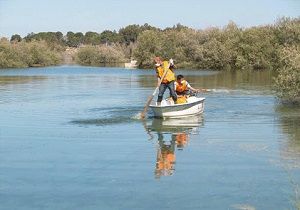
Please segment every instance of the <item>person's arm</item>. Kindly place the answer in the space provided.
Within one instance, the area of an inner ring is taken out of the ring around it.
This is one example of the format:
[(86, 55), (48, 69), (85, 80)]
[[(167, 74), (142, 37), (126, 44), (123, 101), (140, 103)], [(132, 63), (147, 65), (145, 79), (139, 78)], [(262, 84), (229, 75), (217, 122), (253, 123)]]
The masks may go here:
[(169, 60), (169, 69), (174, 72), (174, 70), (176, 67), (172, 58)]
[(195, 92), (208, 92), (208, 90), (206, 89), (201, 89), (193, 88), (187, 81), (187, 87), (191, 90)]
[(196, 89), (192, 87), (189, 88), (189, 89), (195, 92), (199, 92), (201, 90), (197, 89)]
[(191, 90), (195, 92), (200, 92), (202, 90), (194, 88), (187, 82), (187, 87)]

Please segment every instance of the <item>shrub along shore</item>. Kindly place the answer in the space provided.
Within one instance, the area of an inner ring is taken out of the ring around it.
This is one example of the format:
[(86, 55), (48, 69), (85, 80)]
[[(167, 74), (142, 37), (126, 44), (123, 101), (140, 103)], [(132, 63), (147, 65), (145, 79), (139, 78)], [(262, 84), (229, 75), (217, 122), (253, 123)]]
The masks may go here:
[(11, 68), (56, 65), (63, 63), (66, 52), (70, 47), (76, 49), (72, 55), (74, 62), (83, 65), (91, 65), (95, 66), (116, 63), (121, 63), (127, 61), (132, 57), (138, 61), (139, 67), (144, 68), (152, 67), (153, 57), (158, 56), (165, 58), (173, 58), (179, 68), (211, 69), (216, 70), (260, 70), (271, 69), (279, 72), (279, 76), (275, 79), (275, 88), (279, 97), (285, 101), (294, 102), (300, 102), (300, 18), (280, 18), (274, 24), (245, 28), (238, 27), (235, 23), (231, 22), (226, 26), (222, 28), (213, 27), (201, 30), (197, 30), (178, 24), (170, 28), (160, 29), (147, 24), (141, 25), (130, 25), (122, 28), (118, 31), (88, 32), (84, 34), (80, 32), (68, 32), (65, 36), (60, 32), (49, 32), (31, 33), (24, 37), (16, 34), (8, 40), (3, 37), (0, 41), (0, 68)]

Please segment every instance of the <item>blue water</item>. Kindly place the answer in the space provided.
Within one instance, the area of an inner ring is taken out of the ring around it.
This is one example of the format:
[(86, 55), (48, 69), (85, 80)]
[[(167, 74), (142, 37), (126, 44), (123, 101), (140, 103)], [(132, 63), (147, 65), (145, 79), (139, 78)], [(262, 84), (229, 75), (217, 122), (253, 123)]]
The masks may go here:
[(202, 115), (181, 120), (163, 120), (154, 119), (149, 111), (147, 120), (142, 121), (138, 118), (147, 98), (152, 92), (156, 83), (153, 70), (129, 70), (118, 68), (102, 68), (71, 66), (0, 70), (0, 210), (19, 209), (131, 209), (270, 209), (295, 209), (295, 202), (299, 202), (300, 164), (299, 108), (292, 107), (288, 108), (279, 105), (271, 89), (273, 75), (269, 72), (260, 72), (240, 73), (182, 70), (176, 72), (184, 74), (192, 86), (214, 89), (202, 95), (206, 97), (205, 110)]

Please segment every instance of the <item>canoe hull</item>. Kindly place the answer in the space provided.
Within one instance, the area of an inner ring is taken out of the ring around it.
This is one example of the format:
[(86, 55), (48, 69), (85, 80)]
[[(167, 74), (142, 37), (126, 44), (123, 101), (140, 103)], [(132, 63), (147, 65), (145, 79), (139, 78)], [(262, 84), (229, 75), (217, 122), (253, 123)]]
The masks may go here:
[(162, 105), (161, 106), (153, 105), (149, 105), (153, 112), (154, 116), (154, 117), (163, 118), (170, 118), (187, 117), (192, 115), (196, 115), (202, 113), (204, 110), (204, 102), (205, 98), (191, 97), (189, 98), (188, 99), (188, 103), (182, 104), (171, 104), (166, 101), (162, 101)]

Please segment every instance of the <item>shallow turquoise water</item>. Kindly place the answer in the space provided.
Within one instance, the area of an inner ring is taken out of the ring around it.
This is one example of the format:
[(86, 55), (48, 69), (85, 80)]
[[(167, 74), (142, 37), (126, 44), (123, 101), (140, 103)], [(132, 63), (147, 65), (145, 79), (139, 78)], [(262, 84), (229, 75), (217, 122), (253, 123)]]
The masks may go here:
[(155, 83), (154, 71), (148, 70), (129, 70), (117, 68), (101, 68), (70, 66), (11, 70), (0, 70), (0, 209), (246, 209), (295, 209), (294, 204), (297, 200), (297, 186), (300, 182), (300, 115), (299, 108), (286, 108), (278, 104), (271, 89), (272, 76), (269, 72), (235, 73), (222, 73), (207, 71), (176, 71), (184, 74), (193, 86), (214, 89), (214, 91), (203, 94), (206, 98), (204, 115), (181, 120), (168, 120), (162, 121), (151, 117), (151, 112), (146, 122), (135, 118), (141, 111), (148, 96), (152, 93)]

